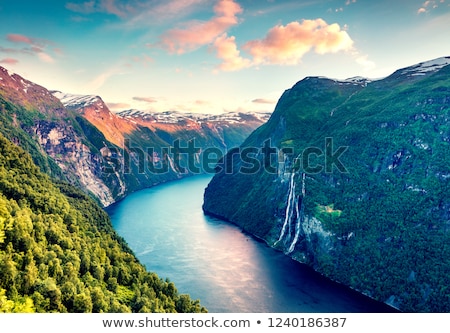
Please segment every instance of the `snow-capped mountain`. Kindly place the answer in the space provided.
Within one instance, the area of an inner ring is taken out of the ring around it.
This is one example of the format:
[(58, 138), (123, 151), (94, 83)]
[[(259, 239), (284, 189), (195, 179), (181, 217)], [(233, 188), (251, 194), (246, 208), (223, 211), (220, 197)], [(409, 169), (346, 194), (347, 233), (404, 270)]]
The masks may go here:
[(150, 112), (134, 109), (123, 110), (115, 113), (110, 111), (100, 96), (92, 95), (83, 95), (66, 93), (55, 90), (50, 92), (59, 99), (64, 106), (70, 109), (84, 110), (95, 105), (95, 111), (99, 113), (106, 110), (112, 114), (116, 115), (123, 119), (130, 121), (134, 123), (139, 120), (151, 123), (173, 124), (177, 124), (185, 122), (195, 122), (200, 124), (207, 122), (226, 123), (231, 124), (235, 123), (258, 122), (264, 123), (270, 118), (271, 112), (229, 112), (220, 114), (191, 113), (176, 111), (154, 112)]
[(355, 77), (348, 78), (340, 82), (347, 83), (349, 83), (361, 85), (365, 85), (364, 86), (374, 81), (375, 80), (359, 76), (355, 76)]
[[(125, 137), (138, 132), (145, 128), (157, 133), (171, 133), (164, 136), (174, 139), (181, 137), (187, 140), (194, 137), (213, 138), (223, 148), (237, 145), (244, 140), (245, 136), (268, 120), (271, 113), (257, 112), (230, 112), (218, 115), (195, 113), (187, 113), (176, 111), (171, 111), (152, 113), (134, 109), (126, 110), (117, 113), (111, 112), (100, 96), (90, 95), (78, 95), (66, 93), (59, 91), (52, 91), (53, 95), (58, 98), (67, 109), (73, 110), (79, 113), (102, 132), (109, 141), (119, 146), (123, 145)], [(224, 132), (236, 130), (234, 134), (224, 135)]]
[(64, 93), (60, 91), (51, 91), (52, 94), (61, 101), (64, 106), (69, 107), (82, 107), (86, 106), (91, 105), (97, 102), (101, 99), (99, 96), (91, 95), (79, 95)]
[(431, 60), (427, 61), (408, 67), (399, 70), (402, 75), (413, 76), (421, 76), (438, 71), (444, 67), (450, 64), (450, 57), (441, 57)]
[(52, 95), (48, 90), (41, 86), (24, 78), (17, 74), (9, 71), (5, 68), (0, 66), (0, 94), (8, 95), (8, 99), (27, 108), (33, 105), (34, 108), (46, 114), (54, 114), (64, 112), (63, 108), (59, 100)]
[(176, 111), (155, 112), (151, 113), (134, 109), (126, 110), (116, 113), (121, 117), (127, 119), (139, 119), (154, 123), (176, 124), (185, 121), (191, 121), (199, 123), (211, 122), (222, 123), (245, 123), (251, 121), (257, 121), (264, 122), (268, 120), (271, 114), (270, 112), (229, 112), (217, 115), (215, 114), (193, 113), (187, 113)]

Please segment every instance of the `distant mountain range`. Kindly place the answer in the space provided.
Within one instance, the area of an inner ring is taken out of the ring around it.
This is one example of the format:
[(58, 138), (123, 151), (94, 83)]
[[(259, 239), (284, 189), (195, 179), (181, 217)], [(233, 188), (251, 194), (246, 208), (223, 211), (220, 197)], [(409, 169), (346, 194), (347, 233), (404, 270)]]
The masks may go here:
[(159, 114), (151, 114), (136, 110), (113, 113), (99, 96), (88, 96), (67, 94), (59, 91), (50, 91), (16, 74), (11, 73), (6, 69), (0, 66), (0, 102), (2, 106), (0, 133), (30, 152), (34, 160), (43, 171), (57, 178), (66, 180), (92, 194), (103, 206), (107, 206), (131, 192), (160, 183), (201, 172), (205, 172), (204, 168), (192, 170), (186, 167), (191, 157), (186, 154), (179, 154), (179, 161), (174, 161), (171, 153), (175, 149), (174, 144), (178, 144), (182, 152), (191, 140), (198, 156), (204, 149), (216, 147), (219, 152), (217, 159), (229, 149), (240, 145), (249, 134), (268, 119), (271, 114), (257, 113), (230, 113), (222, 115), (185, 114), (178, 112), (167, 112)]
[(268, 122), (257, 129), (246, 139), (238, 152), (229, 152), (205, 192), (204, 211), (230, 221), (295, 259), (312, 267), (323, 275), (406, 312), (450, 312), (449, 272), (450, 266), (450, 57), (443, 57), (397, 70), (386, 78), (375, 80), (360, 78), (337, 80), (321, 77), (306, 77), (284, 92)]

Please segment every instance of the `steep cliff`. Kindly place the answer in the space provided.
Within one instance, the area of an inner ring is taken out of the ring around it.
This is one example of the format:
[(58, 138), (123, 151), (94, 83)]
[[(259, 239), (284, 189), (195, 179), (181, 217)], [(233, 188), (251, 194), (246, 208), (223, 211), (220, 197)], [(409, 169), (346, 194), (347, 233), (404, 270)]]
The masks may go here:
[(204, 211), (229, 220), (295, 259), (308, 265), (328, 277), (405, 311), (449, 312), (450, 294), (447, 289), (450, 269), (450, 213), (449, 121), (450, 112), (450, 57), (425, 62), (399, 70), (384, 79), (374, 81), (358, 78), (340, 81), (321, 77), (306, 77), (282, 95), (270, 120), (254, 132), (238, 150), (229, 153), (216, 167), (217, 172), (205, 192)]
[(100, 152), (107, 142), (104, 136), (98, 130), (76, 114), (64, 107), (47, 89), (27, 80), (16, 74), (11, 74), (5, 68), (0, 68), (0, 100), (1, 134), (31, 153), (34, 161), (42, 170), (58, 179), (67, 180), (95, 196), (104, 206), (113, 202), (123, 191), (120, 186), (121, 180), (119, 175), (101, 173), (106, 162)]
[[(230, 113), (221, 115), (189, 114), (173, 111), (169, 111), (161, 113), (149, 113), (137, 110), (128, 110), (117, 113), (113, 113), (99, 96), (72, 95), (58, 91), (52, 91), (53, 95), (59, 99), (67, 109), (79, 115), (77, 119), (81, 118), (86, 122), (92, 125), (103, 134), (108, 141), (98, 142), (99, 138), (92, 137), (85, 131), (91, 141), (104, 146), (102, 153), (108, 164), (103, 170), (106, 175), (110, 173), (120, 180), (121, 192), (117, 195), (121, 197), (133, 191), (187, 176), (207, 172), (213, 172), (214, 163), (231, 148), (240, 145), (253, 130), (267, 121), (269, 114), (265, 113)], [(97, 196), (101, 195), (99, 191)]]
[[(212, 157), (222, 156), (229, 148), (241, 143), (247, 135), (267, 119), (267, 115), (229, 115), (222, 119), (191, 117), (174, 112), (163, 113), (161, 119), (151, 118), (143, 112), (125, 112), (120, 115), (111, 112), (108, 107), (99, 96), (85, 96), (65, 94), (58, 91), (52, 92), (0, 66), (0, 133), (23, 148), (31, 154), (35, 163), (45, 172), (58, 179), (66, 180), (77, 186), (97, 199), (102, 206), (107, 206), (131, 192), (157, 184), (202, 172), (211, 172), (212, 167), (202, 165), (202, 155), (207, 149), (215, 148), (219, 150), (210, 151)], [(212, 159), (209, 164), (213, 165), (216, 160)]]

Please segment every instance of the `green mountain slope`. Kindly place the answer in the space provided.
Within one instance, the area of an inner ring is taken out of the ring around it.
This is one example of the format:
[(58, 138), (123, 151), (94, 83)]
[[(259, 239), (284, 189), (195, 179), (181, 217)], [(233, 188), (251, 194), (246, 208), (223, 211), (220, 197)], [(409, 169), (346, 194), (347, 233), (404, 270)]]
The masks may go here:
[[(450, 196), (450, 144), (450, 58), (441, 58), (399, 70), (387, 78), (376, 81), (342, 81), (313, 77), (304, 79), (283, 94), (270, 120), (251, 135), (242, 146), (239, 154), (228, 154), (218, 167), (218, 171), (205, 192), (204, 210), (233, 222), (295, 259), (308, 265), (328, 277), (405, 311), (422, 312), (450, 312), (450, 293), (448, 289), (450, 274)], [(242, 154), (246, 149), (255, 154)]]
[(188, 295), (180, 295), (172, 282), (161, 280), (156, 274), (147, 272), (137, 260), (125, 242), (114, 231), (107, 215), (94, 201), (81, 191), (63, 182), (56, 184), (34, 164), (29, 154), (0, 135), (0, 312), (194, 312), (207, 311), (196, 301), (192, 301)]
[[(119, 114), (112, 113), (100, 97), (63, 94), (57, 91), (50, 92), (45, 88), (7, 70), (0, 66), (0, 133), (23, 148), (31, 154), (35, 163), (45, 172), (58, 179), (66, 180), (92, 196), (103, 206), (107, 206), (134, 191), (202, 172), (198, 167), (188, 170), (185, 166), (194, 158), (199, 162), (201, 153), (210, 148), (216, 148), (221, 156), (228, 149), (242, 143), (249, 133), (265, 121), (265, 115), (239, 114), (213, 118), (189, 115), (177, 112), (167, 112), (153, 116), (144, 112), (132, 110)], [(182, 152), (191, 140), (195, 140), (195, 151), (191, 155), (179, 154), (180, 160), (176, 160), (172, 152), (179, 141)]]

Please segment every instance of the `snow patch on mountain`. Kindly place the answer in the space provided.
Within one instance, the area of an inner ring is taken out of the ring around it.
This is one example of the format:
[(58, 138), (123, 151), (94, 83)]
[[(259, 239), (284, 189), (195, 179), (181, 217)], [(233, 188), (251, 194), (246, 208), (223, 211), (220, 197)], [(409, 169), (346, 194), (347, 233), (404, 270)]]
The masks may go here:
[(303, 80), (316, 79), (330, 80), (340, 85), (348, 85), (353, 84), (351, 85), (367, 86), (367, 84), (377, 80), (371, 79), (359, 76), (357, 76), (345, 79), (340, 79), (332, 78), (324, 76), (309, 76)]
[(355, 76), (355, 77), (348, 78), (344, 80), (343, 80), (339, 82), (361, 85), (365, 86), (369, 83), (373, 82), (374, 80), (359, 76)]
[(191, 121), (199, 123), (208, 122), (244, 123), (247, 121), (256, 120), (266, 122), (269, 118), (271, 113), (267, 112), (250, 112), (246, 113), (242, 112), (230, 112), (218, 115), (198, 113), (187, 113), (176, 111), (170, 111), (150, 113), (135, 109), (131, 109), (118, 112), (117, 115), (123, 118), (131, 120), (134, 119), (139, 118), (146, 121), (158, 123), (170, 123), (175, 124), (184, 121)]
[(443, 57), (423, 62), (400, 70), (401, 75), (414, 76), (422, 76), (428, 73), (432, 72), (436, 72), (446, 66), (450, 64), (450, 57)]
[(60, 91), (51, 91), (52, 94), (61, 101), (62, 104), (67, 107), (85, 107), (91, 105), (100, 101), (101, 100), (99, 96), (91, 95), (80, 95), (70, 94), (64, 93)]

